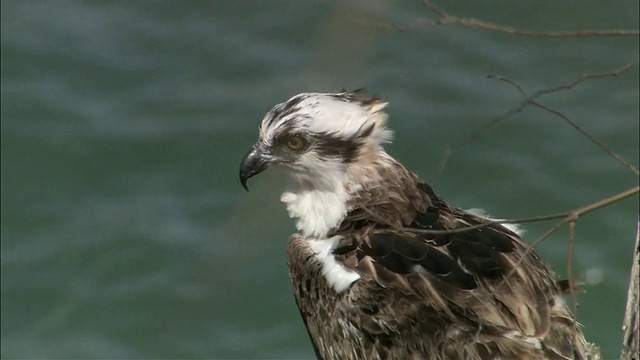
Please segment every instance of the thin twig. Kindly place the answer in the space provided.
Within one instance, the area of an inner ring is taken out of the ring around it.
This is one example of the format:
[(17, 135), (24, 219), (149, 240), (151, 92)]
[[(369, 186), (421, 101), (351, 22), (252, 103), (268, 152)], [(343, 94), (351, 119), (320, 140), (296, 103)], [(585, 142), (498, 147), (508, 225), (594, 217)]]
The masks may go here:
[[(523, 36), (563, 38), (570, 37), (599, 36), (636, 36), (640, 35), (640, 31), (636, 30), (613, 29), (597, 30), (559, 31), (534, 31), (505, 26), (480, 20), (473, 18), (465, 18), (452, 15), (447, 12), (443, 9), (428, 0), (423, 0), (423, 4), (441, 17), (437, 19), (426, 19), (420, 23), (433, 25), (452, 24), (462, 25), (471, 28), (491, 31)], [(400, 30), (410, 26), (394, 26)]]
[(577, 314), (578, 307), (577, 300), (575, 294), (574, 288), (575, 284), (572, 268), (572, 264), (574, 249), (575, 228), (577, 220), (577, 216), (569, 221), (569, 243), (567, 263), (567, 275), (570, 287), (569, 288), (569, 292), (571, 297), (573, 301), (574, 309), (573, 313), (576, 318)]
[(621, 359), (631, 359), (640, 353), (640, 318), (638, 308), (638, 303), (640, 299), (640, 221), (638, 221), (635, 240), (633, 260), (631, 267), (631, 271), (627, 296), (627, 301), (622, 329), (623, 331), (623, 342)]
[(513, 86), (517, 89), (524, 98), (529, 98), (528, 96), (521, 86), (517, 83), (516, 82), (505, 77), (500, 75), (496, 75), (490, 74), (486, 76), (488, 77), (486, 78), (492, 79), (496, 79), (496, 80), (505, 82), (512, 85)]
[(573, 82), (553, 88), (544, 89), (537, 92), (534, 96), (536, 98), (542, 95), (559, 91), (566, 90), (570, 90), (584, 81), (590, 79), (602, 78), (611, 77), (618, 77), (630, 69), (636, 64), (638, 63), (638, 59), (634, 60), (616, 69), (610, 71), (598, 73), (583, 73), (576, 79)]
[[(631, 69), (634, 65), (638, 63), (637, 59), (611, 71), (596, 73), (584, 73), (574, 80), (566, 84), (536, 91), (533, 95), (527, 97), (526, 93), (520, 85), (514, 81), (502, 76), (496, 75), (487, 75), (488, 78), (504, 82), (515, 87), (525, 99), (512, 109), (503, 114), (492, 119), (480, 128), (476, 130), (466, 137), (454, 147), (458, 148), (477, 139), (484, 132), (498, 123), (511, 117), (519, 113), (529, 105), (533, 105), (551, 113), (559, 117), (576, 129), (580, 133), (626, 167), (639, 176), (640, 172), (631, 163), (627, 161), (607, 147), (601, 142), (578, 126), (575, 122), (561, 112), (551, 109), (537, 102), (537, 99), (548, 94), (562, 91), (571, 90), (581, 83), (587, 80), (609, 77), (617, 77)], [(438, 167), (442, 170), (452, 151), (451, 148), (447, 148)]]
[[(630, 69), (640, 61), (637, 59), (611, 71), (596, 73), (584, 73), (574, 80), (566, 84), (536, 91), (532, 96), (526, 96), (526, 93), (519, 84), (505, 77), (498, 75), (488, 75), (487, 78), (494, 79), (507, 83), (515, 87), (525, 98), (518, 106), (504, 114), (493, 119), (489, 126), (486, 126), (479, 130), (483, 131), (487, 128), (498, 122), (506, 119), (520, 112), (530, 103), (547, 94), (566, 90), (570, 90), (586, 80), (609, 77), (618, 77)], [(474, 137), (478, 134), (473, 134), (469, 137)], [(479, 133), (480, 131), (475, 132)]]
[(479, 229), (496, 224), (506, 224), (523, 223), (536, 222), (555, 219), (563, 218), (567, 217), (567, 213), (557, 213), (559, 214), (554, 214), (514, 219), (492, 219), (480, 224), (468, 226), (460, 228), (445, 230), (433, 230), (421, 229), (405, 228), (406, 231), (417, 233), (421, 233), (437, 235), (452, 234), (466, 232), (472, 230)]
[(560, 112), (552, 109), (541, 104), (535, 101), (532, 101), (531, 104), (542, 109), (551, 113), (561, 118), (566, 122), (572, 126), (580, 133), (594, 143), (611, 156), (623, 165), (629, 169), (636, 174), (640, 176), (640, 172), (629, 162), (607, 147), (601, 142), (581, 128), (567, 116)]
[(513, 270), (505, 277), (505, 279), (509, 278), (521, 264), (533, 249), (537, 245), (562, 226), (572, 221), (576, 221), (578, 217), (586, 214), (600, 208), (611, 204), (636, 194), (640, 192), (640, 186), (638, 186), (604, 199), (600, 200), (577, 209), (566, 213), (566, 217), (557, 223), (539, 238), (531, 243), (525, 250), (520, 258), (516, 263)]
[[(569, 285), (569, 293), (573, 303), (573, 315), (577, 320), (578, 312), (578, 304), (577, 299), (574, 288), (574, 280), (573, 273), (572, 264), (574, 249), (575, 226), (576, 224), (578, 215), (569, 222), (569, 245), (567, 261), (567, 274)], [(578, 324), (574, 321), (572, 325), (573, 327), (573, 334), (577, 341), (577, 338), (579, 333), (578, 328)]]
[[(434, 230), (406, 228), (404, 230), (416, 233), (420, 233), (438, 235), (460, 233), (482, 228), (495, 224), (528, 223), (563, 218), (557, 225), (560, 226), (565, 224), (575, 217), (581, 216), (602, 207), (616, 202), (639, 193), (640, 191), (640, 186), (638, 186), (612, 196), (584, 206), (577, 209), (561, 213), (516, 219), (508, 219), (490, 220), (481, 224), (446, 230)], [(531, 248), (556, 230), (554, 228), (552, 232), (546, 233), (539, 239), (532, 243)], [(528, 253), (526, 251), (524, 255)]]

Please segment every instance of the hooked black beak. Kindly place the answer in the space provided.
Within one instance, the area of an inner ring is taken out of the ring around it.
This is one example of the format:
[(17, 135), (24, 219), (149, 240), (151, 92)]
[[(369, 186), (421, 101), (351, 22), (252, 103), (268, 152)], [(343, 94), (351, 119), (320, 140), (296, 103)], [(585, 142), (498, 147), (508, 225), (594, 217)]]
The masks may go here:
[(268, 162), (263, 153), (257, 145), (253, 145), (255, 146), (246, 154), (242, 160), (239, 173), (240, 181), (245, 190), (249, 191), (247, 184), (247, 180), (265, 170), (268, 166)]

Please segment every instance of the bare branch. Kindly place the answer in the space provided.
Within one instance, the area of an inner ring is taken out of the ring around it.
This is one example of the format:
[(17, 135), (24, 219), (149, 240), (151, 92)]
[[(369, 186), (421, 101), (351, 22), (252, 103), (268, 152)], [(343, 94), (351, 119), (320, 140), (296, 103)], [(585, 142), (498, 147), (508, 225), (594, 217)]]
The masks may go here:
[[(569, 226), (570, 230), (569, 235), (569, 245), (567, 263), (567, 274), (569, 285), (569, 293), (572, 299), (573, 303), (573, 314), (577, 319), (577, 315), (578, 305), (577, 300), (574, 289), (575, 285), (575, 281), (573, 276), (572, 265), (573, 256), (574, 250), (575, 226), (577, 221), (577, 216), (569, 222)], [(578, 325), (574, 323), (574, 329)]]
[[(505, 279), (509, 278), (522, 263), (527, 255), (532, 251), (535, 246), (545, 239), (562, 226), (568, 223), (577, 221), (578, 217), (600, 208), (611, 204), (636, 194), (640, 192), (640, 186), (639, 186), (598, 201), (577, 209), (566, 213), (566, 217), (557, 223), (539, 238), (530, 244), (528, 248), (523, 253), (519, 260), (516, 263), (513, 270), (505, 277)], [(573, 280), (570, 279), (570, 285)]]
[(640, 299), (640, 221), (638, 221), (635, 241), (635, 245), (627, 298), (627, 304), (622, 328), (623, 332), (623, 342), (621, 359), (631, 359), (638, 356), (637, 354), (640, 352), (640, 319), (638, 307), (638, 303)]
[(610, 71), (598, 73), (584, 73), (580, 75), (577, 79), (570, 83), (553, 88), (544, 89), (537, 92), (533, 97), (536, 98), (540, 97), (542, 95), (554, 92), (565, 90), (570, 90), (579, 84), (586, 80), (591, 79), (610, 77), (618, 77), (630, 69), (636, 64), (638, 63), (638, 59), (634, 60), (616, 69)]
[[(601, 142), (581, 128), (567, 116), (560, 112), (547, 107), (536, 101), (539, 98), (548, 94), (572, 89), (581, 83), (587, 80), (609, 77), (617, 77), (626, 72), (639, 62), (636, 60), (628, 63), (619, 68), (610, 71), (597, 73), (584, 73), (574, 80), (566, 84), (540, 90), (528, 97), (522, 87), (514, 81), (502, 76), (496, 75), (487, 75), (488, 78), (504, 82), (513, 86), (526, 98), (514, 108), (499, 116), (494, 118), (461, 141), (456, 147), (460, 147), (477, 139), (482, 133), (496, 124), (513, 116), (519, 113), (529, 105), (533, 105), (551, 113), (559, 117), (569, 124), (584, 136), (637, 175), (640, 175), (640, 172), (629, 162), (607, 147)], [(443, 168), (452, 150), (448, 148), (440, 161), (439, 168)]]
[(496, 75), (491, 74), (487, 75), (487, 78), (492, 79), (496, 79), (496, 80), (505, 82), (512, 85), (513, 86), (518, 90), (523, 97), (528, 98), (528, 96), (521, 86), (517, 83), (514, 81), (500, 75)]
[[(516, 219), (507, 219), (491, 220), (481, 224), (459, 228), (446, 230), (432, 230), (407, 228), (403, 229), (410, 232), (439, 235), (459, 233), (482, 228), (495, 224), (526, 223), (563, 218), (560, 222), (544, 235), (533, 243), (531, 247), (543, 240), (556, 230), (556, 226), (559, 227), (583, 215), (600, 208), (614, 203), (636, 194), (640, 193), (640, 186), (638, 186), (604, 199), (595, 202), (576, 209), (561, 213), (539, 216)], [(524, 255), (528, 253), (526, 251)]]
[[(452, 15), (428, 0), (423, 0), (423, 4), (440, 16), (440, 18), (421, 21), (422, 24), (434, 25), (453, 24), (461, 25), (471, 28), (491, 31), (523, 36), (563, 38), (570, 37), (601, 36), (636, 36), (640, 35), (640, 31), (636, 30), (611, 29), (599, 30), (557, 31), (534, 31), (510, 27), (487, 22), (473, 18), (465, 18)], [(395, 26), (396, 28), (401, 29), (412, 26), (412, 24), (407, 26)]]
[(630, 163), (613, 151), (609, 149), (601, 142), (585, 131), (569, 118), (567, 116), (560, 112), (547, 107), (537, 102), (533, 101), (532, 100), (531, 104), (551, 113), (561, 118), (572, 126), (580, 133), (586, 137), (592, 142), (599, 146), (600, 148), (625, 166), (637, 175), (640, 175), (640, 172)]
[(421, 233), (439, 235), (460, 233), (482, 228), (495, 224), (502, 224), (523, 223), (536, 222), (555, 219), (564, 218), (566, 217), (568, 213), (557, 213), (559, 214), (554, 214), (531, 217), (516, 219), (506, 219), (490, 220), (484, 223), (460, 228), (445, 230), (435, 230), (419, 229), (407, 228), (404, 230), (416, 233)]
[(502, 76), (496, 75), (488, 75), (487, 78), (494, 79), (507, 83), (515, 87), (525, 98), (518, 106), (504, 114), (493, 119), (491, 123), (470, 136), (469, 138), (474, 138), (489, 127), (494, 125), (494, 124), (518, 113), (530, 103), (547, 94), (566, 90), (570, 90), (586, 80), (609, 77), (618, 77), (627, 71), (631, 69), (634, 65), (638, 63), (638, 58), (616, 69), (610, 71), (598, 73), (584, 73), (570, 83), (540, 90), (534, 93), (532, 96), (528, 97), (520, 85), (513, 81)]

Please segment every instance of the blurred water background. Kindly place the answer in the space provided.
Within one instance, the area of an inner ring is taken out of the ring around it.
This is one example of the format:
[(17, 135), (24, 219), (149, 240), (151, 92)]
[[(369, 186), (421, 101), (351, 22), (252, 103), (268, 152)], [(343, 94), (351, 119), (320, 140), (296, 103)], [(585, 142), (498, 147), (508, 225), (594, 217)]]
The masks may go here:
[[(252, 181), (252, 192), (244, 193), (236, 175), (240, 160), (256, 138), (258, 121), (269, 108), (299, 92), (363, 88), (390, 101), (390, 124), (397, 134), (388, 151), (428, 180), (441, 196), (460, 207), (481, 207), (497, 217), (516, 218), (573, 209), (638, 185), (638, 178), (557, 117), (533, 107), (483, 132), (474, 142), (464, 139), (523, 100), (513, 86), (486, 77), (494, 73), (516, 81), (528, 92), (569, 83), (585, 72), (606, 72), (638, 59), (638, 37), (539, 38), (517, 36), (453, 26), (431, 26), (420, 22), (434, 15), (418, 1), (289, 2), (283, 1), (1, 1), (1, 184), (1, 358), (313, 358), (313, 354), (289, 288), (283, 248), (294, 228), (278, 198), (286, 178), (272, 170)], [(589, 339), (601, 345), (605, 358), (617, 358), (638, 210), (637, 196), (582, 217), (577, 226), (573, 273), (588, 285), (580, 296), (578, 316)], [(570, 91), (545, 96), (540, 102), (562, 112), (631, 163), (638, 166), (638, 64), (619, 77), (588, 80)], [(438, 1), (451, 13), (533, 30), (638, 29), (638, 1)], [(568, 231), (565, 227), (536, 248), (557, 269), (559, 277), (567, 277)], [(527, 224), (529, 241), (538, 238), (552, 223)], [(448, 146), (453, 148), (444, 168), (438, 167)]]

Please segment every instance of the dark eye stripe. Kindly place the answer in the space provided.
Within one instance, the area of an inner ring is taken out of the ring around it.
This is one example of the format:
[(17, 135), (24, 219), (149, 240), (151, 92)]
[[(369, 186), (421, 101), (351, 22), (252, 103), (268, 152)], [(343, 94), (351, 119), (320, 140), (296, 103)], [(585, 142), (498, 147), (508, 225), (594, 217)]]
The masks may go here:
[(344, 163), (349, 163), (355, 160), (362, 142), (357, 139), (349, 139), (349, 140), (334, 138), (335, 137), (323, 137), (319, 139), (316, 146), (318, 154), (322, 157), (327, 157), (342, 158)]

